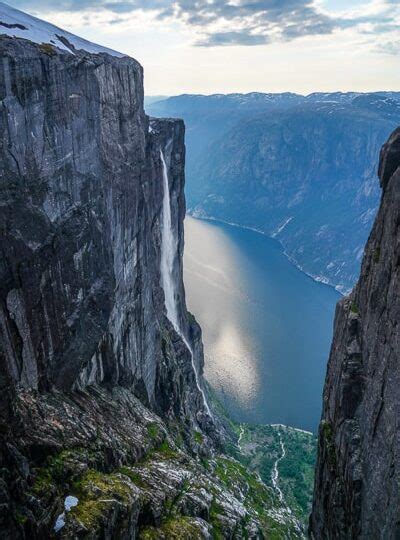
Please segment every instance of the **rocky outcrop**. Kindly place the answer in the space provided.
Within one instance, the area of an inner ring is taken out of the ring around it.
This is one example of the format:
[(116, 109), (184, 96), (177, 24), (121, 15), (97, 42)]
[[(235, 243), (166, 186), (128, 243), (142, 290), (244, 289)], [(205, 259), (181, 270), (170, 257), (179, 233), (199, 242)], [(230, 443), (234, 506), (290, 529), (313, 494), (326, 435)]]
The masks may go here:
[[(220, 453), (223, 438), (211, 413), (202, 380), (203, 356), (200, 327), (186, 309), (182, 274), (185, 150), (183, 121), (168, 119), (150, 119), (143, 111), (143, 75), (141, 66), (133, 59), (89, 43), (0, 3), (0, 367), (0, 528), (2, 538), (42, 539), (47, 538), (262, 538), (269, 535), (299, 539), (303, 535), (296, 519), (279, 514), (280, 502), (275, 492), (237, 461)], [(168, 211), (169, 256), (164, 260), (166, 207)], [(163, 260), (168, 262), (168, 280), (174, 284), (166, 292)], [(173, 304), (174, 319), (167, 308)]]
[[(146, 407), (169, 425), (181, 424), (180, 435), (189, 447), (195, 448), (194, 433), (203, 431), (204, 448), (211, 448), (207, 434), (216, 440), (215, 428), (196, 382), (195, 368), (200, 375), (203, 361), (200, 328), (186, 310), (182, 276), (184, 200), (184, 124), (176, 120), (150, 120), (143, 111), (143, 71), (135, 60), (99, 50), (97, 54), (75, 48), (61, 35), (66, 51), (52, 45), (4, 35), (0, 37), (1, 70), (0, 85), (0, 189), (0, 261), (0, 414), (2, 451), (0, 457), (4, 478), (1, 501), (7, 515), (1, 531), (40, 536), (48, 529), (56, 499), (50, 505), (29, 491), (37, 480), (37, 470), (58, 453), (78, 446), (87, 448), (102, 429), (99, 421), (108, 415), (107, 440), (99, 439), (101, 459), (97, 466), (104, 470), (138, 460), (147, 450), (143, 441), (136, 445), (129, 411)], [(177, 333), (167, 316), (160, 276), (163, 169), (160, 151), (166, 163), (170, 188), (172, 225), (176, 240), (173, 274), (176, 280), (176, 300), (182, 334)], [(116, 418), (93, 397), (93, 391), (108, 388), (110, 405), (117, 398)], [(125, 389), (131, 397), (121, 404)], [(114, 422), (119, 434), (111, 437)], [(121, 438), (130, 440), (124, 451)], [(24, 527), (17, 521), (22, 515)]]
[[(275, 493), (235, 460), (210, 452), (210, 445), (204, 433), (191, 429), (191, 452), (188, 448), (186, 427), (184, 421), (166, 422), (143, 405), (130, 389), (117, 386), (109, 388), (93, 385), (83, 391), (66, 393), (55, 391), (41, 394), (25, 391), (19, 392), (13, 404), (18, 422), (13, 425), (14, 432), (2, 449), (0, 491), (0, 528), (3, 538), (103, 538), (107, 539), (164, 538), (194, 539), (229, 538), (248, 538), (259, 539), (275, 534), (283, 538), (303, 538), (295, 521), (290, 515), (286, 520), (278, 513), (280, 505)], [(67, 501), (73, 497), (77, 504), (68, 510)]]
[(399, 488), (400, 468), (398, 456), (400, 449), (399, 433), (400, 403), (399, 385), (400, 381), (399, 353), (400, 347), (399, 323), (400, 311), (400, 128), (389, 137), (381, 152), (379, 172), (382, 190), (381, 205), (365, 250), (360, 278), (353, 292), (337, 305), (334, 335), (323, 397), (323, 412), (319, 435), (319, 447), (313, 509), (310, 524), (311, 536), (317, 539), (326, 538), (396, 539), (400, 533), (400, 493)]
[[(142, 68), (135, 60), (102, 54), (95, 55), (82, 51), (71, 54), (20, 40), (5, 37), (1, 39), (2, 75), (0, 81), (1, 117), (1, 206), (1, 318), (2, 392), (19, 388), (43, 391), (81, 389), (94, 383), (128, 386), (158, 413), (195, 415), (202, 407), (201, 396), (197, 396), (187, 351), (166, 317), (163, 293), (160, 283), (160, 217), (162, 210), (162, 171), (160, 148), (164, 151), (167, 160), (179, 255), (175, 258), (176, 274), (180, 287), (177, 303), (188, 334), (189, 329), (181, 277), (181, 256), (183, 247), (184, 185), (184, 125), (178, 121), (156, 121), (151, 129), (143, 108)], [(191, 330), (197, 345), (200, 341), (198, 328), (193, 323)]]

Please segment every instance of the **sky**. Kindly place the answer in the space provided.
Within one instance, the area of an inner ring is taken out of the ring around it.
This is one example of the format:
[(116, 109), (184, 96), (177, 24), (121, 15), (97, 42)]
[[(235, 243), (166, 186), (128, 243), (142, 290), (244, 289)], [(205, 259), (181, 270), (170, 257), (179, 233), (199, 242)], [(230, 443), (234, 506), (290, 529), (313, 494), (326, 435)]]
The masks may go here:
[(175, 95), (185, 93), (278, 92), (289, 91), (305, 94), (316, 91), (357, 91), (400, 90), (400, 0), (57, 0), (9, 0), (7, 4), (46, 20), (76, 34), (134, 57), (143, 65), (145, 74), (145, 91), (147, 95)]

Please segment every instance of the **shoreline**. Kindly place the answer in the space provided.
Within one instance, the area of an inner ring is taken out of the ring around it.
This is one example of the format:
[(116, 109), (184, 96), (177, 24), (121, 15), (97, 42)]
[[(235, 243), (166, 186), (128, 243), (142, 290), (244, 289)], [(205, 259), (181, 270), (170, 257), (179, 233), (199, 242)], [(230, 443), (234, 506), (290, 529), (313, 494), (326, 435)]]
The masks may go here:
[(286, 252), (285, 248), (280, 240), (274, 236), (270, 235), (259, 229), (248, 226), (242, 225), (217, 218), (206, 216), (195, 215), (189, 212), (186, 214), (195, 219), (219, 223), (245, 230), (248, 230), (262, 235), (269, 239), (274, 240), (280, 244), (284, 255), (294, 267), (317, 283), (321, 283), (332, 288), (336, 291), (343, 297), (347, 296), (351, 291), (351, 289), (344, 292), (338, 287), (329, 282), (329, 279), (324, 276), (317, 276), (308, 272), (290, 255)]
[(296, 431), (302, 433), (314, 436), (317, 436), (313, 432), (299, 428), (284, 424), (278, 423), (276, 424), (267, 424), (274, 428), (283, 428)]

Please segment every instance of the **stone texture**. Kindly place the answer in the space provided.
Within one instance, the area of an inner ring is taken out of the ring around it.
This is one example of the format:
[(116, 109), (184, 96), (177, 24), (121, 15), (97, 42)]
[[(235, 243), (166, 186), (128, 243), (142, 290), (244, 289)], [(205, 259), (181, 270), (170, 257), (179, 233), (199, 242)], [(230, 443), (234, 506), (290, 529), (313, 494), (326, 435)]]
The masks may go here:
[(400, 128), (389, 137), (381, 152), (379, 172), (382, 189), (382, 197), (379, 211), (366, 247), (359, 281), (350, 296), (339, 303), (336, 314), (334, 335), (323, 397), (323, 412), (319, 435), (319, 448), (313, 510), (310, 522), (310, 531), (313, 538), (333, 538), (394, 539), (400, 536), (400, 462), (399, 458), (400, 448), (399, 424), (400, 412), (400, 369), (399, 365), (400, 333), (398, 322), (400, 315)]
[[(182, 534), (179, 538), (194, 538), (183, 533), (182, 524), (199, 526), (198, 538), (210, 538), (214, 528), (221, 530), (224, 538), (238, 538), (237, 531), (245, 531), (248, 538), (264, 538), (256, 511), (246, 502), (249, 492), (248, 477), (235, 476), (235, 485), (231, 480), (224, 482), (216, 473), (217, 462), (211, 457), (208, 438), (192, 430), (192, 456), (189, 452), (184, 422), (166, 423), (143, 405), (129, 390), (118, 386), (111, 389), (91, 385), (85, 391), (68, 393), (56, 391), (40, 395), (31, 391), (20, 392), (14, 401), (15, 413), (19, 421), (14, 426), (14, 438), (9, 438), (1, 453), (2, 479), (0, 486), (0, 528), (3, 538), (43, 539), (53, 537), (57, 517), (62, 513), (65, 498), (70, 495), (77, 497), (78, 505), (64, 516), (65, 524), (56, 536), (63, 538), (145, 538), (146, 529), (154, 535), (147, 538), (163, 538), (163, 531), (173, 520)], [(253, 481), (269, 505), (278, 504), (273, 492), (254, 477)], [(270, 528), (283, 527), (273, 516), (264, 527)], [(289, 532), (293, 526), (290, 522), (286, 527)]]
[[(205, 410), (202, 396), (197, 387), (190, 352), (167, 318), (160, 278), (160, 255), (163, 184), (160, 150), (164, 153), (169, 176), (173, 225), (178, 241), (174, 272), (177, 282), (177, 303), (182, 330), (191, 344), (199, 374), (203, 363), (200, 327), (186, 311), (182, 274), (184, 199), (184, 124), (176, 120), (150, 120), (143, 111), (143, 70), (134, 59), (77, 51), (72, 54), (48, 45), (38, 45), (23, 39), (0, 36), (0, 191), (0, 448), (0, 465), (4, 474), (0, 497), (5, 516), (2, 529), (4, 536), (42, 537), (49, 534), (51, 520), (62, 495), (51, 482), (53, 500), (33, 496), (30, 491), (39, 470), (56, 454), (76, 446), (87, 448), (100, 433), (109, 433), (108, 438), (100, 437), (98, 470), (105, 471), (126, 462), (134, 463), (149, 449), (145, 439), (135, 436), (147, 413), (161, 416), (169, 426), (181, 425), (180, 436), (190, 451), (200, 451), (192, 434), (203, 431), (204, 452), (219, 440), (213, 423)], [(108, 388), (110, 409), (104, 406), (104, 389)], [(138, 524), (127, 527), (133, 532)]]
[[(198, 538), (259, 539), (266, 537), (299, 538), (303, 533), (295, 518), (282, 515), (278, 495), (236, 460), (220, 454), (225, 435), (221, 422), (209, 415), (197, 383), (194, 365), (202, 385), (203, 356), (200, 327), (186, 309), (182, 273), (185, 153), (183, 121), (149, 119), (143, 109), (143, 75), (141, 66), (131, 58), (73, 49), (72, 53), (57, 49), (50, 43), (36, 44), (23, 39), (0, 36), (0, 487), (0, 530), (3, 539), (83, 538), (94, 539)], [(161, 150), (167, 166), (171, 204), (172, 227), (177, 240), (173, 271), (180, 335), (168, 319), (160, 276), (163, 177)], [(66, 497), (74, 497), (77, 505), (67, 511)], [(56, 533), (54, 524), (63, 524)]]
[(20, 40), (3, 37), (0, 42), (3, 74), (0, 79), (1, 177), (1, 282), (0, 303), (2, 375), (2, 390), (20, 387), (40, 390), (83, 388), (88, 384), (99, 383), (128, 386), (155, 410), (162, 414), (184, 412), (193, 415), (202, 408), (202, 398), (195, 388), (189, 353), (167, 320), (160, 280), (160, 217), (162, 201), (162, 174), (159, 151), (163, 147), (169, 170), (176, 233), (179, 239), (179, 255), (176, 259), (176, 277), (179, 282), (179, 309), (183, 327), (194, 340), (197, 361), (201, 370), (200, 329), (194, 324), (189, 328), (182, 282), (183, 221), (185, 210), (184, 194), (184, 125), (179, 120), (156, 121), (149, 131), (149, 120), (143, 110), (143, 75), (141, 66), (133, 59), (78, 52), (74, 55)]

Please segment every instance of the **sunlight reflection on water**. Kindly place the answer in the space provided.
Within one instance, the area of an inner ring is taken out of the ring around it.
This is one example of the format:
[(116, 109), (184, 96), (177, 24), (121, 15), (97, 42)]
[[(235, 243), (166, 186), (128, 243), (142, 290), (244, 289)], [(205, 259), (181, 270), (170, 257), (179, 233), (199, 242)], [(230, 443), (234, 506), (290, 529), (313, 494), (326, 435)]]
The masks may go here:
[[(250, 342), (241, 324), (237, 304), (249, 301), (243, 282), (245, 276), (241, 276), (237, 261), (240, 254), (234, 243), (223, 230), (218, 229), (212, 230), (212, 242), (207, 224), (187, 218), (185, 222), (186, 238), (191, 238), (192, 242), (185, 242), (185, 279), (189, 286), (187, 293), (189, 302), (199, 320), (208, 322), (204, 324), (205, 358), (205, 376), (211, 382), (215, 389), (228, 393), (233, 396), (245, 407), (249, 405), (259, 390), (260, 385), (254, 351), (254, 344)], [(221, 317), (221, 305), (226, 315)], [(214, 260), (219, 266), (212, 264)]]
[(256, 233), (221, 224), (207, 222), (187, 217), (185, 221), (185, 239), (184, 276), (188, 306), (202, 326), (205, 351), (205, 375), (230, 413), (239, 421), (285, 423), (307, 429), (315, 429), (319, 418), (322, 388), (331, 337), (334, 308), (339, 295), (332, 288), (316, 283), (289, 263), (277, 242)]

